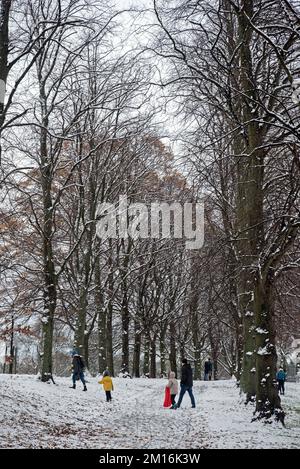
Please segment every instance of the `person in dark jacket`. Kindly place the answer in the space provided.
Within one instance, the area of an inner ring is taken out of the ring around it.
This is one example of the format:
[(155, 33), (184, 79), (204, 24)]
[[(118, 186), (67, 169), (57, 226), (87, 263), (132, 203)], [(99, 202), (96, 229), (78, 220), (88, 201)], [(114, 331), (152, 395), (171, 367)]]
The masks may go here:
[(75, 389), (76, 389), (76, 381), (80, 379), (83, 385), (84, 386), (83, 391), (87, 391), (86, 382), (85, 383), (84, 373), (85, 365), (83, 359), (79, 354), (79, 353), (75, 351), (72, 355), (73, 355), (72, 368), (73, 373), (72, 376), (73, 386), (70, 388)]
[(184, 358), (182, 361), (181, 379), (180, 386), (180, 393), (178, 401), (173, 408), (175, 409), (180, 408), (181, 403), (185, 393), (188, 392), (189, 395), (191, 400), (192, 408), (196, 407), (195, 401), (192, 389), (193, 387), (193, 373), (190, 364), (188, 364), (187, 359)]
[(209, 357), (207, 361), (205, 361), (204, 368), (204, 381), (211, 380), (212, 376), (212, 363), (210, 358)]
[(286, 378), (286, 374), (283, 369), (284, 368), (280, 368), (276, 375), (276, 379), (278, 384), (278, 390), (280, 394), (280, 395), (284, 395), (285, 390), (284, 386)]

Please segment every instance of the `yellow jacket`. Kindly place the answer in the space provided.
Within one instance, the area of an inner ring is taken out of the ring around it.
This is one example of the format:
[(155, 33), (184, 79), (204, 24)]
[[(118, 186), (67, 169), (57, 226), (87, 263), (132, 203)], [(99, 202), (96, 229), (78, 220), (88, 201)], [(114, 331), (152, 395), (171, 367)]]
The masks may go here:
[(112, 391), (114, 389), (112, 380), (110, 376), (106, 376), (102, 378), (103, 379), (99, 381), (99, 384), (102, 384), (105, 391)]

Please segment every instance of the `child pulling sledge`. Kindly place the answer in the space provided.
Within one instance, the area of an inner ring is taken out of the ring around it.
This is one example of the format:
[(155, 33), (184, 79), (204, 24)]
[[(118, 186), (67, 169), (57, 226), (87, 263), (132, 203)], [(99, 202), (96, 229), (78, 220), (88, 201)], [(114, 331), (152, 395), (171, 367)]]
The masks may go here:
[(169, 373), (169, 378), (168, 383), (166, 386), (165, 392), (165, 396), (164, 407), (170, 408), (171, 406), (172, 410), (176, 404), (175, 400), (176, 396), (178, 393), (178, 382), (175, 376), (175, 372), (170, 371), (172, 372)]

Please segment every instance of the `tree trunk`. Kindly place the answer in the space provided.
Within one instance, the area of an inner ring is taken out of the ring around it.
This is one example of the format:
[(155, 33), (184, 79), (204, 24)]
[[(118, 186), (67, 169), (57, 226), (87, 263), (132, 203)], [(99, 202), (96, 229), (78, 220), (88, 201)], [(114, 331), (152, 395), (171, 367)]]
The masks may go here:
[[(106, 357), (107, 367), (111, 375), (114, 376), (114, 368), (113, 345), (113, 293), (114, 285), (113, 264), (113, 260), (111, 255), (109, 255), (108, 262), (109, 273), (108, 276), (108, 302), (106, 322)], [(109, 240), (109, 247), (112, 252), (112, 242), (113, 241)]]
[(155, 334), (153, 338), (151, 341), (151, 346), (150, 363), (150, 377), (152, 378), (156, 378), (156, 336)]
[(256, 408), (257, 418), (269, 418), (273, 415), (283, 423), (284, 421), (284, 413), (281, 408), (281, 402), (277, 388), (276, 383), (277, 356), (275, 343), (276, 341), (275, 322), (274, 299), (273, 274), (270, 271), (265, 278), (261, 277), (257, 279), (255, 289), (255, 299), (254, 306), (255, 310), (256, 342), (256, 373), (257, 377), (256, 384)]
[(176, 327), (173, 321), (171, 321), (170, 326), (170, 352), (169, 356), (170, 366), (171, 371), (175, 372), (175, 373), (177, 377), (177, 368), (176, 349)]
[(254, 399), (256, 393), (255, 360), (255, 346), (254, 317), (253, 308), (252, 293), (246, 293), (247, 285), (249, 289), (249, 283), (246, 281), (240, 289), (239, 300), (239, 309), (243, 318), (243, 344), (242, 359), (240, 385), (241, 389), (246, 395), (246, 403)]
[[(45, 284), (44, 291), (44, 310), (42, 322), (43, 338), (42, 356), (41, 371), (42, 381), (48, 381), (52, 376), (52, 358), (53, 340), (54, 318), (56, 307), (57, 298), (55, 269), (53, 261), (52, 244), (51, 238), (52, 234), (52, 221), (45, 213), (44, 232), (44, 280)], [(48, 197), (45, 202), (45, 206), (52, 207), (51, 202), (47, 204)]]
[(74, 347), (81, 356), (85, 355), (85, 340), (86, 324), (87, 302), (87, 294), (85, 282), (81, 279), (81, 283), (79, 295), (79, 304), (75, 327), (74, 342)]
[(202, 363), (201, 352), (200, 348), (197, 347), (197, 344), (196, 347), (194, 349), (194, 379), (197, 380), (201, 380), (202, 374)]
[(104, 308), (104, 300), (102, 291), (101, 286), (101, 280), (100, 261), (98, 256), (95, 263), (95, 304), (97, 312), (98, 338), (98, 370), (100, 374), (106, 369), (107, 365), (107, 354), (106, 329), (106, 312)]
[(85, 364), (86, 369), (88, 370), (89, 368), (89, 344), (90, 334), (85, 333), (87, 334), (84, 335), (84, 341), (83, 356)]
[(186, 358), (185, 345), (186, 344), (181, 342), (179, 347), (180, 353), (180, 358), (181, 362)]
[(239, 236), (238, 250), (241, 261), (240, 282), (238, 292), (240, 304), (240, 312), (243, 318), (244, 330), (244, 347), (241, 383), (242, 390), (246, 393), (247, 399), (253, 398), (255, 391), (255, 367), (253, 362), (255, 343), (253, 302), (254, 298), (253, 290), (255, 275), (255, 268), (258, 264), (259, 255), (263, 244), (263, 224), (264, 220), (263, 211), (264, 152), (263, 147), (263, 134), (258, 124), (259, 115), (257, 110), (252, 110), (251, 103), (258, 98), (255, 86), (255, 79), (253, 75), (252, 53), (251, 48), (253, 30), (249, 26), (249, 20), (253, 15), (253, 0), (248, 0), (240, 10), (238, 14), (240, 50), (240, 83), (242, 95), (240, 97), (240, 112), (244, 127), (244, 148), (239, 147), (239, 154), (243, 153), (246, 157), (239, 157), (238, 168), (238, 194), (237, 201)]
[(47, 137), (48, 119), (46, 109), (46, 97), (43, 85), (41, 83), (40, 90), (40, 95), (43, 115), (47, 115), (42, 120), (43, 126), (40, 132), (40, 151), (41, 167), (40, 165), (43, 196), (43, 259), (44, 281), (44, 308), (42, 322), (42, 349), (41, 378), (44, 383), (52, 378), (52, 359), (53, 339), (54, 319), (57, 301), (57, 280), (55, 271), (55, 267), (53, 259), (53, 222), (52, 186), (52, 164), (51, 159), (48, 154), (47, 141)]
[(233, 369), (233, 373), (235, 376), (237, 380), (238, 385), (240, 385), (243, 354), (243, 341), (242, 328), (242, 324), (238, 323), (236, 324), (235, 345), (236, 349), (235, 350), (235, 361)]
[(149, 377), (150, 375), (150, 339), (149, 334), (146, 333), (144, 339), (144, 356), (143, 371), (143, 375)]
[(213, 364), (213, 371), (212, 375), (214, 380), (218, 380), (218, 360), (219, 354), (218, 341), (214, 338), (212, 328), (212, 324), (210, 323), (208, 327), (208, 335), (210, 344), (212, 360)]
[(130, 324), (129, 308), (127, 294), (127, 292), (124, 292), (122, 304), (122, 371), (127, 372), (129, 372), (129, 322)]
[(218, 380), (218, 354), (215, 354), (213, 350), (212, 353), (213, 369), (213, 380)]
[(130, 259), (130, 253), (132, 245), (132, 241), (129, 237), (127, 245), (123, 239), (121, 242), (121, 246), (123, 249), (123, 259), (120, 266), (120, 269), (122, 281), (122, 308), (121, 312), (122, 328), (122, 366), (121, 364), (122, 371), (129, 373), (129, 334), (130, 316), (128, 296), (128, 289), (126, 277), (128, 272), (128, 267)]
[[(42, 340), (42, 347), (43, 353), (42, 351), (41, 370), (41, 378), (44, 383), (50, 379), (51, 379), (52, 373), (52, 359), (53, 339), (54, 317), (54, 312), (55, 308), (51, 307), (46, 310), (46, 314), (44, 314), (43, 320), (42, 331), (43, 335)], [(49, 303), (47, 298), (45, 298), (45, 310)]]
[(193, 329), (192, 332), (192, 336), (194, 351), (194, 377), (197, 381), (201, 379), (202, 371), (202, 365), (201, 350), (199, 338), (198, 324), (197, 317), (197, 312), (193, 310), (192, 315), (192, 325)]
[(161, 329), (159, 341), (160, 341), (160, 369), (161, 377), (163, 377), (167, 376), (166, 354), (166, 340), (167, 324), (164, 324)]
[(135, 333), (134, 337), (134, 341), (133, 362), (133, 373), (132, 371), (133, 376), (139, 378), (140, 376), (140, 370), (141, 340), (141, 336), (140, 323), (136, 320), (134, 324)]
[[(242, 358), (240, 384), (241, 390), (246, 394), (246, 402), (253, 400), (256, 392), (255, 377), (255, 358), (254, 354), (255, 350), (254, 318), (253, 305), (253, 291), (254, 273), (249, 270), (249, 264), (253, 258), (250, 245), (250, 237), (255, 235), (249, 230), (250, 224), (250, 215), (252, 201), (248, 200), (249, 194), (248, 186), (250, 178), (249, 163), (240, 159), (237, 165), (238, 176), (237, 199), (237, 230), (239, 233), (239, 238), (237, 243), (237, 247), (239, 256), (239, 264), (237, 284), (237, 294), (238, 312), (242, 322)], [(242, 146), (240, 143), (235, 151), (240, 153)]]
[(10, 343), (10, 361), (11, 359), (9, 366), (9, 374), (13, 374), (14, 364), (15, 359), (15, 355), (14, 336), (14, 316), (12, 316), (11, 328)]
[(1, 0), (1, 4), (0, 25), (0, 166), (1, 164), (1, 139), (2, 127), (5, 121), (4, 110), (5, 91), (8, 73), (9, 69), (8, 68), (9, 41), (9, 19), (11, 4), (11, 0)]
[(113, 346), (113, 323), (112, 325), (113, 317), (113, 305), (110, 303), (108, 307), (107, 313), (106, 334), (106, 357), (107, 367), (112, 377), (113, 375), (114, 377), (114, 367)]

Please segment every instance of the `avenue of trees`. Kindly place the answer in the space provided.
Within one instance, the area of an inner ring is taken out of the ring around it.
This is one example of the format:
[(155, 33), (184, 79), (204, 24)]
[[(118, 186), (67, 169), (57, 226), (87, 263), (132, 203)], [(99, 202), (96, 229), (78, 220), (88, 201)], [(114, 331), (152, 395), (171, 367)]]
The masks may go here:
[[(257, 417), (285, 419), (274, 377), (279, 364), (283, 362), (291, 336), (300, 334), (299, 302), (300, 298), (300, 199), (300, 73), (300, 2), (284, 0), (152, 0), (125, 12), (108, 2), (85, 0), (1, 0), (0, 27), (0, 237), (0, 338), (6, 345), (9, 372), (38, 370), (44, 382), (56, 374), (69, 374), (70, 350), (78, 348), (92, 374), (108, 368), (112, 373), (129, 372), (132, 376), (165, 377), (170, 369), (178, 373), (182, 357), (187, 357), (194, 369), (195, 379), (202, 379), (204, 361), (211, 356), (214, 378), (235, 376), (247, 403), (253, 400)], [(100, 203), (119, 203), (123, 195), (132, 204), (204, 202), (205, 243), (201, 249), (187, 250), (184, 238), (140, 236), (102, 240), (97, 235)]]

